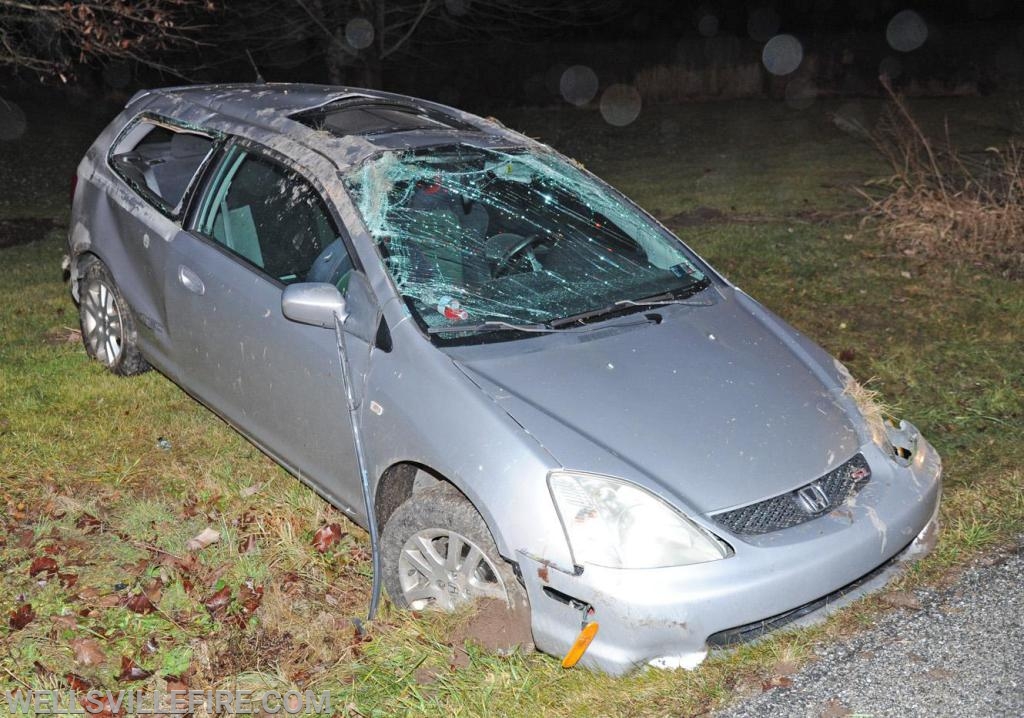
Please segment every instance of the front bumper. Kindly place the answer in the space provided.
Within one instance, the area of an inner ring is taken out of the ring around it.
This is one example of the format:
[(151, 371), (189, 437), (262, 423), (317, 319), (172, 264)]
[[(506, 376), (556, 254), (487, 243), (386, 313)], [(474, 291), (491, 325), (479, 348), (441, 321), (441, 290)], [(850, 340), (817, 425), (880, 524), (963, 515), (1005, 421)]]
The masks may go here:
[(543, 559), (519, 553), (517, 559), (530, 599), (535, 643), (539, 649), (554, 655), (566, 654), (585, 620), (599, 622), (599, 631), (579, 664), (618, 675), (648, 663), (665, 668), (694, 667), (707, 655), (709, 643), (720, 645), (786, 624), (802, 625), (819, 621), (836, 609), (888, 583), (906, 562), (928, 554), (936, 541), (942, 464), (935, 450), (922, 437), (913, 461), (905, 468), (884, 457), (872, 444), (861, 448), (872, 467), (872, 481), (834, 512), (793, 527), (760, 536), (734, 537), (709, 523), (705, 524), (731, 543), (736, 553), (729, 558), (691, 566), (626, 570), (588, 566), (578, 575), (568, 574), (544, 563)]

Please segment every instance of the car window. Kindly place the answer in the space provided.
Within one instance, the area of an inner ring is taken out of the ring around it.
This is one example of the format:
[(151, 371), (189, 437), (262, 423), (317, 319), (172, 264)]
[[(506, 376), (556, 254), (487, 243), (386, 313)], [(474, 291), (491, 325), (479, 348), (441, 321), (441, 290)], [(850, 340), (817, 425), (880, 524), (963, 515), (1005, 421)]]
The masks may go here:
[(174, 127), (147, 119), (142, 119), (128, 128), (111, 150), (110, 161), (114, 170), (150, 200), (167, 213), (176, 214), (189, 187), (206, 160), (211, 156), (215, 144), (212, 138), (186, 129)]
[(349, 256), (324, 201), (311, 183), (292, 170), (262, 156), (236, 147), (229, 151), (214, 176), (200, 209), (196, 229), (284, 284), (302, 281), (333, 283), (343, 289), (352, 266)]

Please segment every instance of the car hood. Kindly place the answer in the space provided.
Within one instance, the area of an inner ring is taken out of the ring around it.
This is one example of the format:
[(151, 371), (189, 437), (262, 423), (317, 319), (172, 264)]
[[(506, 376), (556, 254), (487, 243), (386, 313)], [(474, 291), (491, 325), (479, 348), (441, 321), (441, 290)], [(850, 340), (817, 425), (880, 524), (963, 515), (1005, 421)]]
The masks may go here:
[(640, 483), (702, 515), (750, 503), (803, 486), (851, 458), (861, 443), (854, 423), (836, 400), (842, 390), (831, 367), (821, 366), (827, 355), (810, 345), (793, 330), (736, 289), (706, 291), (715, 298), (711, 306), (670, 306), (657, 309), (661, 322), (645, 321), (642, 314), (618, 318), (587, 332), (554, 335), (451, 351), (456, 364), (566, 467), (572, 470), (611, 473)]

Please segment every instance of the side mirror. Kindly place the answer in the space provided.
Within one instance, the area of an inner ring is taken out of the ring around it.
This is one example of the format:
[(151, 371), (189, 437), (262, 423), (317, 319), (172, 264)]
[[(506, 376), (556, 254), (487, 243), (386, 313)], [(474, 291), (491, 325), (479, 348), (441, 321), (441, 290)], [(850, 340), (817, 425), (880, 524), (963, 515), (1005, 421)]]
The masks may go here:
[(300, 283), (287, 286), (282, 295), (282, 313), (287, 319), (300, 323), (334, 329), (337, 315), (343, 324), (348, 315), (345, 300), (335, 285), (328, 283)]

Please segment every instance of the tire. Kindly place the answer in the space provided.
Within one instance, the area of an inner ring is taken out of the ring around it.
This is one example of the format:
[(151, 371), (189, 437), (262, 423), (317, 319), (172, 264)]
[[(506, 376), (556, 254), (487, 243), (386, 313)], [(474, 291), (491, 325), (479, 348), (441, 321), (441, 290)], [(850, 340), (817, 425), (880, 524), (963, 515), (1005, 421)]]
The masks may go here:
[[(451, 611), (474, 600), (489, 598), (503, 601), (512, 612), (528, 611), (528, 602), (525, 590), (516, 577), (511, 565), (500, 556), (485, 522), (469, 501), (450, 484), (443, 483), (414, 494), (396, 509), (385, 525), (381, 535), (383, 583), (393, 603), (403, 609)], [(453, 539), (458, 542), (458, 553), (448, 561)]]
[(79, 316), (83, 343), (89, 356), (98, 361), (113, 373), (122, 376), (130, 376), (146, 372), (150, 367), (139, 350), (134, 318), (129, 307), (106, 266), (97, 258), (86, 265), (79, 278)]

